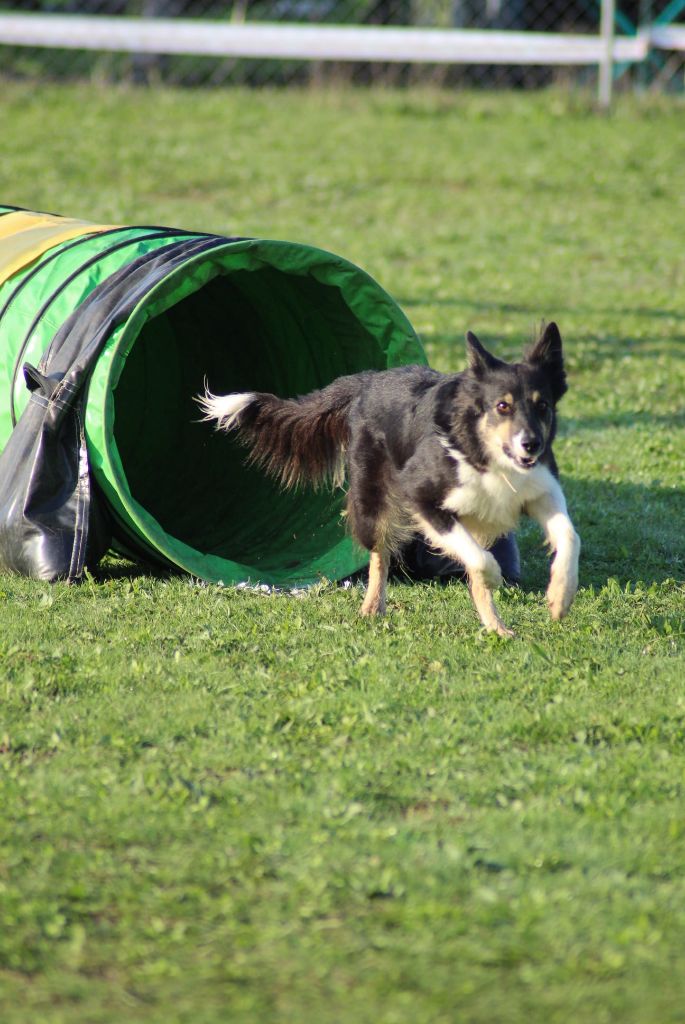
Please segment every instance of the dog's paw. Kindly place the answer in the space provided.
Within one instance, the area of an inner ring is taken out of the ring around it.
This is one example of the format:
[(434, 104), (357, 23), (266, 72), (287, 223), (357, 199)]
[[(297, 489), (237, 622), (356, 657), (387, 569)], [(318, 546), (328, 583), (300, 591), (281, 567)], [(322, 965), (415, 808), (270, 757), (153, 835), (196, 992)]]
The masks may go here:
[(386, 606), (384, 601), (375, 600), (369, 600), (365, 599), (361, 606), (359, 614), (363, 617), (383, 616), (386, 611)]
[(556, 621), (566, 616), (573, 602), (577, 589), (577, 580), (569, 577), (556, 577), (552, 575), (546, 594), (547, 602), (551, 618)]
[(498, 636), (508, 638), (514, 638), (516, 635), (515, 631), (506, 626), (499, 618), (496, 623), (489, 628), (488, 631), (496, 633)]

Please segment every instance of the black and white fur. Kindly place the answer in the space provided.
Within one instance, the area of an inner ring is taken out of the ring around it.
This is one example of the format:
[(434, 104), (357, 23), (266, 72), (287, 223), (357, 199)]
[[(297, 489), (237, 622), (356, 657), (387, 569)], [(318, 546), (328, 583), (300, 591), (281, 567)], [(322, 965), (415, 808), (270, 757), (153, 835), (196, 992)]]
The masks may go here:
[(236, 432), (250, 450), (250, 458), (286, 486), (348, 482), (347, 515), (351, 536), (371, 553), (368, 587), (361, 610), (364, 615), (383, 614), (390, 557), (417, 531), (433, 547), (465, 565), (475, 606), (486, 630), (511, 635), (497, 613), (492, 594), (502, 581), (500, 566), (486, 547), (514, 528), (523, 512), (538, 520), (554, 553), (547, 599), (552, 619), (560, 619), (568, 612), (577, 589), (580, 542), (569, 517), (552, 450), (556, 427), (556, 404), (567, 389), (560, 335), (556, 324), (550, 322), (520, 363), (508, 364), (491, 355), (471, 332), (467, 333), (468, 370), (445, 375), (421, 365), (341, 377), (323, 389), (291, 400), (256, 392), (215, 396), (208, 391), (198, 399), (205, 415), (219, 429)]

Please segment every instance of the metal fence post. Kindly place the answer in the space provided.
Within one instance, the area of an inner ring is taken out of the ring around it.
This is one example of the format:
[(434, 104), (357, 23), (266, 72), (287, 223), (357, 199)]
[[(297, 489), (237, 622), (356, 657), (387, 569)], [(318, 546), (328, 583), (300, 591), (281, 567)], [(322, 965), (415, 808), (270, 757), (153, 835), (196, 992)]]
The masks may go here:
[(598, 102), (601, 109), (608, 110), (611, 106), (613, 78), (615, 23), (615, 0), (601, 0), (601, 12), (600, 33), (603, 43), (603, 53), (599, 68)]

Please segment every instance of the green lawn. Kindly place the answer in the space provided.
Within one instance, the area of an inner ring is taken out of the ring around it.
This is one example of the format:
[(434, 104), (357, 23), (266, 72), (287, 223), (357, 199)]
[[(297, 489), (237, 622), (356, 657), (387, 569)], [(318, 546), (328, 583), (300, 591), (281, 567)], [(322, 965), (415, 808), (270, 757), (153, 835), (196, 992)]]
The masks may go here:
[(680, 1023), (685, 1013), (685, 136), (685, 106), (677, 100), (621, 100), (611, 119), (598, 117), (581, 97), (391, 92), (157, 92), (3, 85), (0, 201), (106, 222), (153, 223), (303, 241), (331, 249), (366, 268), (400, 301), (438, 369), (460, 369), (467, 327), (505, 358), (515, 357), (542, 317), (557, 319), (565, 339), (571, 388), (563, 403), (557, 454), (571, 511), (583, 541), (581, 589), (569, 619), (552, 625), (544, 608), (546, 555), (535, 527), (521, 529), (525, 585), (500, 594), (500, 607), (518, 639), (483, 637), (464, 586), (391, 586), (388, 618), (370, 622), (357, 618), (361, 591), (324, 585), (303, 596), (255, 594), (154, 577), (113, 559), (79, 588), (0, 577), (0, 1014), (3, 1024), (128, 1022), (369, 1024)]

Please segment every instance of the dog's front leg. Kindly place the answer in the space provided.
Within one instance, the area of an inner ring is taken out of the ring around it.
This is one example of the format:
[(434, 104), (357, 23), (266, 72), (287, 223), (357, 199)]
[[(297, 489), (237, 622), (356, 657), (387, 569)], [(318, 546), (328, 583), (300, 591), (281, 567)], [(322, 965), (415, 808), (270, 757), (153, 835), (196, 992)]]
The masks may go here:
[(570, 608), (578, 587), (578, 566), (580, 550), (580, 540), (568, 515), (565, 499), (558, 481), (553, 480), (554, 487), (528, 506), (528, 513), (539, 522), (554, 553), (551, 569), (550, 580), (547, 591), (547, 601), (552, 619), (557, 620), (565, 616)]
[(501, 571), (497, 583), (493, 584), (487, 575), (477, 570), (467, 570), (469, 578), (469, 589), (475, 607), (483, 625), (490, 632), (496, 632), (499, 636), (514, 637), (514, 631), (507, 627), (500, 618), (494, 600), (492, 590), (497, 588), (501, 582)]
[(425, 513), (416, 516), (417, 524), (430, 545), (463, 564), (468, 575), (471, 597), (483, 625), (488, 631), (495, 632), (502, 636), (511, 636), (515, 634), (501, 621), (495, 605), (492, 592), (502, 584), (502, 574), (498, 563), (492, 554), (481, 546), (464, 526), (453, 516), (448, 529), (434, 517), (428, 518)]
[(386, 608), (386, 588), (389, 565), (389, 556), (387, 552), (381, 549), (374, 549), (371, 553), (368, 582), (366, 594), (359, 613), (364, 616), (379, 615), (384, 615)]

